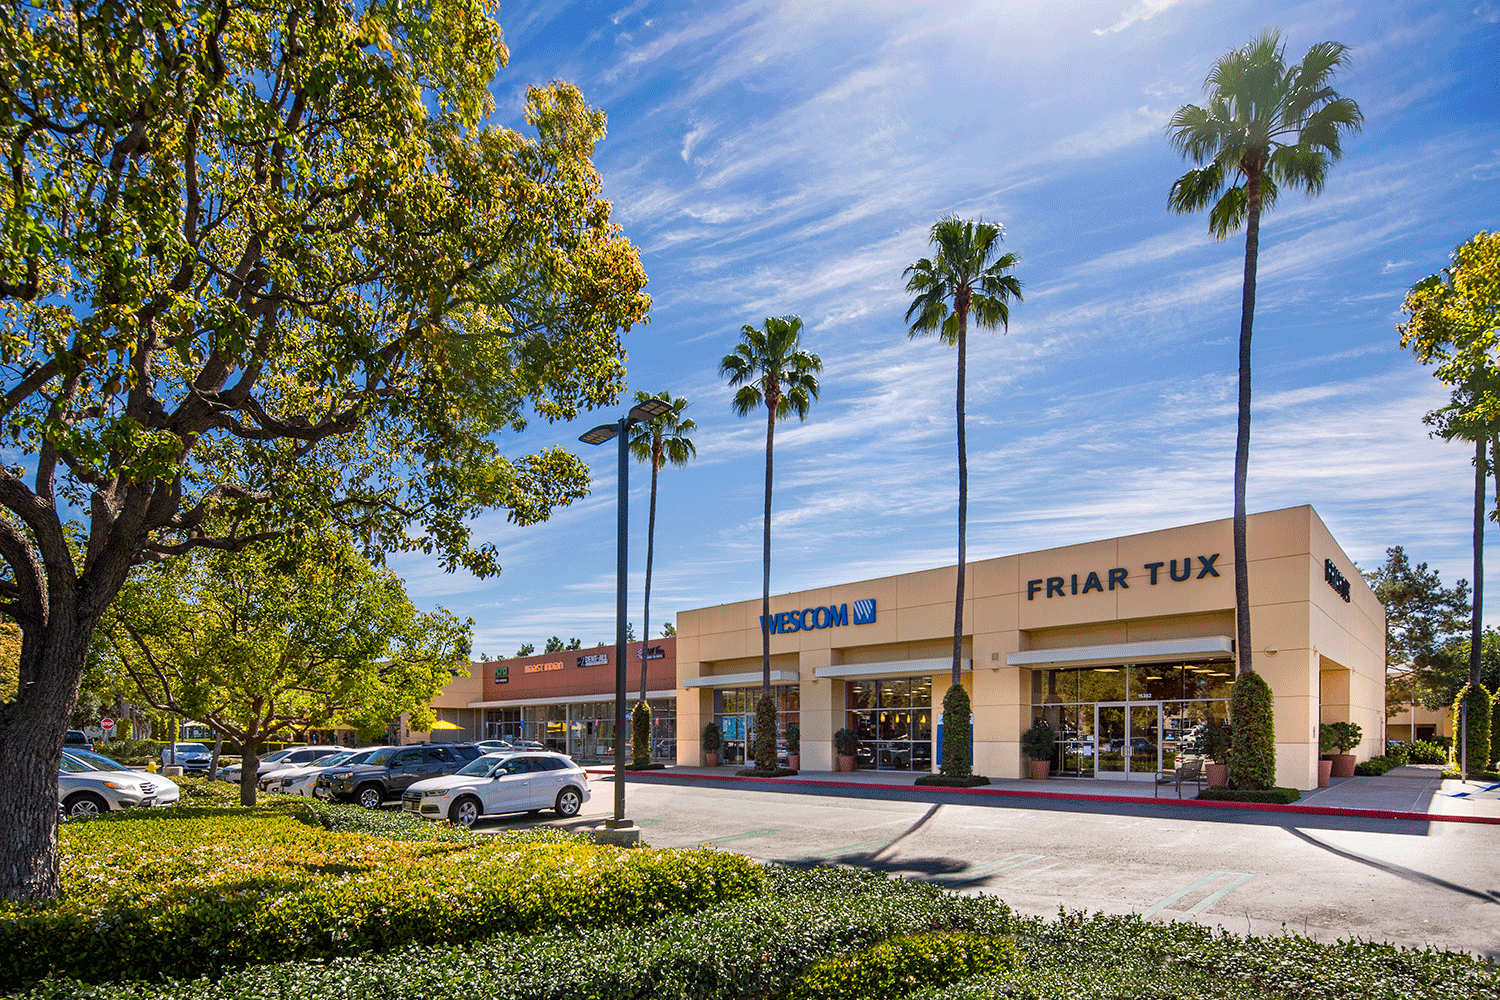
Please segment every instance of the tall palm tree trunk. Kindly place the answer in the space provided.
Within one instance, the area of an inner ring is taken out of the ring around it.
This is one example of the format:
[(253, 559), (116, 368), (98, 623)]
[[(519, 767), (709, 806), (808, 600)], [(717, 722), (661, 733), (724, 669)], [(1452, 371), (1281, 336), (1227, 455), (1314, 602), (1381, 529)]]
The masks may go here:
[(774, 433), (776, 405), (767, 393), (768, 418), (763, 529), (763, 596), (762, 619), (763, 675), (762, 698), (771, 697), (770, 684), (770, 624), (769, 586), (771, 558), (771, 522)]
[(1255, 298), (1259, 221), (1261, 209), (1261, 176), (1259, 171), (1249, 171), (1247, 181), (1248, 210), (1239, 351), (1237, 440), (1235, 456), (1233, 533), (1238, 667), (1239, 677), (1253, 673), (1247, 550), (1246, 491), (1250, 436), (1251, 402), (1251, 341)]
[(653, 448), (651, 467), (652, 473), (648, 525), (648, 543), (646, 565), (642, 642), (641, 649), (641, 665), (640, 702), (645, 703), (647, 690), (647, 644), (649, 639), (650, 621), (649, 611), (654, 549), (654, 524), (656, 509), (659, 462), (655, 449)]
[(1481, 435), (1476, 439), (1474, 516), (1473, 523), (1473, 605), (1469, 662), (1469, 684), (1477, 688), (1481, 680), (1483, 570), (1483, 539), (1485, 515), (1486, 483), (1486, 438)]
[(952, 685), (961, 685), (961, 662), (964, 614), (966, 563), (967, 473), (965, 423), (966, 333), (966, 315), (960, 310), (958, 343), (956, 409), (959, 486), (958, 509), (958, 555), (952, 663)]

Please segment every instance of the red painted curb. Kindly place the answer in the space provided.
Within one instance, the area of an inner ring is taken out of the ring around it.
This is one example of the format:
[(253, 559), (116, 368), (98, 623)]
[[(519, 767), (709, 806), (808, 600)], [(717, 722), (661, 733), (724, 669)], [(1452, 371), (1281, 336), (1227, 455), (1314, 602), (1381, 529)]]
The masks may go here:
[[(967, 794), (1080, 802), (1174, 805), (1204, 808), (1241, 809), (1299, 814), (1421, 821), (1434, 821), (1500, 825), (1500, 817), (1439, 814), (1391, 810), (1326, 807), (1310, 805), (1216, 801), (1192, 799), (1169, 799), (1093, 794), (1078, 794), (1002, 789), (989, 787), (957, 788), (929, 786), (882, 785), (844, 781), (811, 781), (792, 778), (762, 778), (733, 775), (673, 775), (664, 771), (632, 773), (676, 780), (701, 780), (785, 785), (789, 784), (809, 787), (858, 789), (887, 788), (940, 791), (944, 793)], [(613, 776), (613, 770), (593, 772)]]

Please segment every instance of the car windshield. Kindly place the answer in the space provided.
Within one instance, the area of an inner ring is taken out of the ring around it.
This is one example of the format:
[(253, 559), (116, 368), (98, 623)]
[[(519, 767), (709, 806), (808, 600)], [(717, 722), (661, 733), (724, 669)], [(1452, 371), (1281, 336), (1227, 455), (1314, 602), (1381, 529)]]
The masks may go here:
[(205, 745), (197, 743), (178, 743), (175, 747), (176, 753), (197, 753), (206, 754), (211, 753), (210, 749)]
[(59, 768), (59, 773), (79, 773), (103, 770), (90, 762), (82, 760), (75, 756), (65, 753), (60, 757)]
[(364, 762), (365, 763), (378, 765), (387, 763), (398, 751), (400, 747), (382, 747), (369, 755)]
[(271, 763), (279, 761), (291, 754), (294, 750), (290, 748), (276, 751), (260, 758), (260, 763)]
[(347, 752), (339, 752), (326, 755), (317, 759), (311, 763), (314, 766), (325, 766), (336, 765), (345, 762), (353, 755)]
[(458, 775), (483, 777), (488, 775), (491, 770), (501, 759), (495, 755), (486, 755), (471, 761), (457, 772)]
[(103, 755), (85, 750), (80, 749), (68, 750), (67, 755), (87, 765), (93, 770), (118, 771), (129, 770), (126, 766)]
[(341, 764), (354, 765), (367, 763), (372, 756), (379, 751), (376, 748), (352, 752)]

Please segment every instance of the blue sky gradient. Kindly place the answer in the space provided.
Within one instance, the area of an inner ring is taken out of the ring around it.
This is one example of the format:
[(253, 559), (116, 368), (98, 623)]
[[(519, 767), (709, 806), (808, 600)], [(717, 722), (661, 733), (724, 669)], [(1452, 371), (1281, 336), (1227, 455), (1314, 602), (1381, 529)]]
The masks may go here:
[[(1215, 243), (1204, 216), (1173, 216), (1165, 205), (1170, 183), (1189, 167), (1168, 145), (1163, 127), (1179, 104), (1198, 101), (1211, 62), (1268, 25), (1281, 26), (1292, 61), (1323, 39), (1350, 45), (1352, 63), (1335, 82), (1368, 119), (1316, 200), (1289, 192), (1263, 221), (1255, 338), (1250, 510), (1312, 503), (1360, 567), (1375, 566), (1395, 543), (1454, 579), (1468, 576), (1472, 474), (1466, 449), (1430, 439), (1421, 420), (1447, 393), (1397, 345), (1400, 300), (1409, 284), (1443, 267), (1453, 246), (1500, 220), (1500, 3), (1213, 3), (1160, 0), (1078, 3), (545, 3), (503, 4), (499, 14), (513, 58), (494, 80), (498, 121), (518, 128), (526, 85), (568, 79), (609, 116), (609, 136), (596, 153), (616, 220), (641, 250), (654, 302), (650, 323), (628, 334), (630, 388), (690, 398), (699, 460), (661, 474), (651, 635), (680, 609), (759, 596), (764, 420), (735, 418), (717, 366), (743, 324), (798, 313), (825, 365), (822, 396), (806, 420), (777, 429), (772, 592), (951, 564), (956, 559), (955, 354), (932, 339), (907, 340), (903, 269), (927, 253), (927, 229), (944, 213), (1002, 222), (1025, 289), (1006, 334), (971, 333), (969, 362), (970, 558), (975, 559), (1227, 516), (1231, 510), (1236, 357), (1243, 237)], [(578, 445), (593, 468), (594, 494), (538, 527), (513, 528), (499, 514), (479, 519), (479, 534), (499, 546), (504, 574), (483, 582), (415, 556), (395, 560), (419, 606), (443, 605), (475, 619), (476, 650), (503, 655), (553, 634), (590, 644), (613, 637), (615, 451)], [(631, 617), (640, 632), (649, 470), (632, 469)], [(515, 455), (575, 438), (607, 414), (564, 425), (538, 421), (505, 446)]]

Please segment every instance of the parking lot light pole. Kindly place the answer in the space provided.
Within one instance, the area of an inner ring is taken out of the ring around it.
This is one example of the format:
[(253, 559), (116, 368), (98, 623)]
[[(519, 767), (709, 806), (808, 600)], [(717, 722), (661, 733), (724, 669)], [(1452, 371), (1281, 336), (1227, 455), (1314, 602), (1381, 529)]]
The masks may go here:
[(626, 706), (626, 618), (628, 575), (627, 553), (628, 531), (628, 465), (629, 429), (632, 425), (652, 420), (671, 409), (671, 403), (661, 399), (651, 399), (638, 404), (615, 422), (594, 427), (579, 438), (581, 442), (593, 445), (602, 444), (614, 438), (618, 439), (617, 518), (616, 684), (615, 709), (614, 817), (604, 824), (611, 830), (630, 828), (634, 824), (625, 817), (625, 735), (627, 731)]

